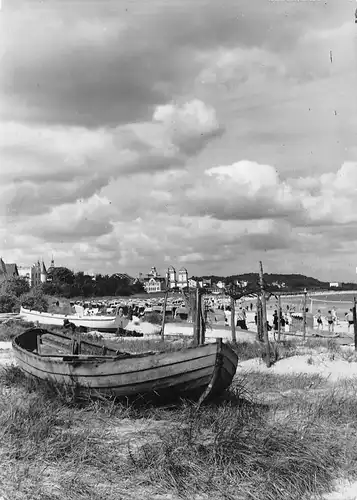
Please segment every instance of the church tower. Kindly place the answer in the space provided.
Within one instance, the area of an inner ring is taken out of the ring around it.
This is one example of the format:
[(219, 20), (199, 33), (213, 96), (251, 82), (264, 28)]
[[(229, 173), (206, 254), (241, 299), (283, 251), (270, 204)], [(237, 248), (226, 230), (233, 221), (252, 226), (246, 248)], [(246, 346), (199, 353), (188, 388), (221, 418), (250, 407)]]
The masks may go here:
[(46, 283), (47, 279), (47, 272), (43, 261), (42, 259), (41, 265), (40, 278), (40, 282), (42, 283)]
[(188, 287), (188, 273), (187, 269), (183, 267), (183, 268), (180, 269), (178, 275), (178, 285), (180, 288), (184, 288)]
[(172, 288), (176, 287), (177, 282), (176, 281), (176, 271), (174, 267), (172, 266), (171, 265), (168, 269), (168, 275), (170, 286), (170, 288)]

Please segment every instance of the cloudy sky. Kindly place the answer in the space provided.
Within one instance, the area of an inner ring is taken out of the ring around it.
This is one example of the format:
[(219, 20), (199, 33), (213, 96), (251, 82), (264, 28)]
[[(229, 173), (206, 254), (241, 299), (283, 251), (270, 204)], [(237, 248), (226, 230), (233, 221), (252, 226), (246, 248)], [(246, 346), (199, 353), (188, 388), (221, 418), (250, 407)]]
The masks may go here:
[(187, 267), (189, 274), (231, 274), (258, 270), (258, 260), (263, 260), (266, 272), (298, 272), (329, 280), (357, 280), (357, 25), (353, 22), (356, 3), (349, 0), (99, 0), (2, 0), (0, 35), (1, 70), (0, 75), (0, 221), (1, 254), (5, 261), (26, 265), (42, 257), (47, 264), (54, 253), (56, 264), (91, 272), (148, 272), (153, 264), (162, 272), (170, 265)]

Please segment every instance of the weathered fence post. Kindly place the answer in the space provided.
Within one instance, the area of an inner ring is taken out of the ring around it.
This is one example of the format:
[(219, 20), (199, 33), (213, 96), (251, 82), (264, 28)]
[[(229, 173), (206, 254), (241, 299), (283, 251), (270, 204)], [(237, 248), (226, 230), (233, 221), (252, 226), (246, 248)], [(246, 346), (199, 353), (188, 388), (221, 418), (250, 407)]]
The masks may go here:
[(166, 279), (166, 288), (164, 298), (163, 309), (163, 313), (161, 329), (161, 339), (164, 340), (164, 335), (166, 316), (166, 311), (168, 296), (169, 291), (170, 287), (170, 272), (168, 268)]
[(194, 308), (193, 313), (194, 338), (194, 344), (197, 345), (200, 343), (200, 325), (201, 321), (200, 306), (200, 290), (198, 286), (197, 285), (195, 296)]
[(236, 344), (236, 335), (235, 316), (235, 301), (234, 297), (231, 296), (230, 304), (231, 306), (231, 329), (232, 339), (232, 343)]
[(356, 297), (354, 297), (353, 306), (353, 313), (354, 331), (354, 341), (355, 351), (357, 351), (357, 320), (356, 301)]
[(199, 301), (200, 321), (200, 329), (199, 340), (199, 344), (202, 345), (205, 343), (206, 320), (205, 313), (205, 302), (204, 302), (202, 293), (200, 293), (199, 296)]
[(163, 311), (162, 323), (161, 328), (161, 339), (164, 340), (164, 333), (166, 317), (166, 311), (168, 295), (168, 290), (166, 290), (164, 298)]
[(304, 289), (304, 293), (303, 310), (303, 340), (307, 339), (306, 338), (306, 332), (307, 326), (306, 321), (306, 317), (307, 299), (307, 291), (308, 290)]
[(263, 322), (262, 328), (264, 341), (266, 349), (266, 364), (268, 368), (271, 366), (270, 349), (269, 339), (268, 334), (267, 315), (266, 308), (266, 299), (264, 282), (263, 275), (263, 266), (260, 260), (260, 268), (259, 277), (261, 292), (262, 315), (262, 324)]
[(280, 342), (281, 338), (281, 297), (279, 293), (278, 298), (278, 336), (277, 341)]
[(261, 342), (263, 341), (262, 326), (262, 321), (261, 302), (259, 294), (257, 297), (256, 307), (257, 319), (257, 340)]

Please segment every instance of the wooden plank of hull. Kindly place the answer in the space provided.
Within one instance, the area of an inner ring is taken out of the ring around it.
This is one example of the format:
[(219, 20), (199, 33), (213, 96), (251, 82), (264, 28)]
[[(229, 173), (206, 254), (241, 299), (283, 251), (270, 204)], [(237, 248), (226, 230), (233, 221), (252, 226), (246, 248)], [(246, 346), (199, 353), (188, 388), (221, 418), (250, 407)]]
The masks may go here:
[(19, 362), (19, 366), (28, 374), (44, 380), (49, 380), (64, 385), (73, 386), (77, 385), (84, 388), (90, 388), (102, 392), (113, 391), (116, 395), (127, 396), (152, 392), (159, 392), (165, 389), (177, 389), (182, 386), (182, 390), (192, 390), (208, 384), (213, 372), (213, 368), (212, 364), (187, 371), (181, 371), (177, 373), (171, 373), (166, 375), (162, 374), (159, 378), (155, 378), (153, 374), (147, 380), (143, 379), (129, 381), (127, 378), (124, 382), (123, 377), (119, 376), (104, 379), (100, 378), (83, 378), (55, 373), (41, 371), (30, 366), (25, 363)]
[[(112, 385), (108, 387), (99, 387), (76, 384), (74, 380), (67, 384), (63, 381), (63, 378), (50, 374), (45, 378), (41, 379), (77, 389), (80, 392), (88, 392), (94, 395), (97, 393), (102, 394), (114, 395), (118, 397), (131, 397), (139, 395), (143, 395), (153, 393), (161, 396), (166, 394), (170, 397), (188, 394), (192, 392), (201, 393), (209, 383), (212, 375), (212, 369), (206, 369), (197, 373), (194, 379), (191, 374), (187, 373), (175, 378), (171, 377), (155, 383), (146, 383), (123, 386), (119, 385), (118, 386)], [(24, 371), (30, 376), (37, 378), (30, 372)]]
[[(86, 374), (91, 373), (96, 376), (110, 375), (114, 373), (120, 374), (131, 373), (135, 373), (153, 368), (163, 368), (188, 361), (194, 363), (197, 359), (213, 355), (216, 355), (217, 348), (216, 344), (209, 344), (198, 347), (186, 349), (179, 351), (159, 353), (147, 356), (136, 356), (134, 355), (127, 359), (120, 359), (113, 361), (100, 360), (80, 363), (76, 368), (78, 376), (86, 376)], [(66, 364), (61, 360), (49, 358), (45, 359), (38, 355), (22, 349), (21, 352), (27, 359), (28, 364), (39, 367), (46, 371), (59, 371), (59, 373), (69, 373), (65, 368)], [(19, 354), (20, 350), (15, 349)]]
[[(76, 386), (101, 393), (110, 393), (122, 397), (155, 392), (161, 394), (165, 391), (172, 391), (183, 394), (192, 391), (202, 392), (209, 383), (211, 379), (213, 371), (213, 367), (207, 367), (196, 372), (182, 373), (178, 376), (174, 377), (169, 377), (160, 380), (137, 384), (133, 384), (124, 386), (120, 385), (112, 385), (105, 387), (100, 387), (87, 384), (80, 385), (76, 379), (67, 379), (67, 381), (62, 377), (57, 376), (53, 374), (47, 374), (43, 379), (58, 383), (63, 385)], [(229, 386), (232, 380), (233, 374), (229, 374), (224, 370), (212, 390), (212, 395), (221, 392)], [(33, 376), (33, 373), (27, 372), (28, 374)]]
[[(37, 363), (36, 366), (28, 359), (22, 358), (22, 362), (26, 367), (26, 371), (32, 371), (35, 376), (41, 377), (46, 377), (48, 373), (55, 375), (62, 378), (64, 383), (70, 383), (70, 381), (75, 379), (79, 385), (93, 386), (98, 387), (108, 387), (114, 385), (129, 385), (143, 383), (153, 384), (155, 381), (169, 377), (179, 376), (180, 374), (194, 372), (199, 369), (208, 367), (212, 372), (217, 358), (214, 354), (193, 360), (187, 360), (167, 366), (149, 367), (144, 370), (136, 371), (133, 363), (130, 371), (125, 373), (121, 372), (119, 364), (128, 360), (112, 361), (100, 360), (81, 364), (77, 366), (73, 364), (51, 360), (51, 358), (43, 359), (41, 363)], [(101, 365), (105, 365), (105, 372), (101, 369)]]
[[(120, 376), (109, 379), (78, 378), (59, 374), (37, 371), (32, 369), (27, 365), (22, 365), (22, 368), (28, 373), (44, 380), (50, 380), (65, 385), (73, 386), (76, 385), (86, 388), (90, 388), (101, 392), (112, 392), (119, 396), (128, 396), (138, 394), (142, 394), (155, 391), (159, 393), (166, 389), (170, 389), (180, 392), (184, 392), (203, 389), (208, 385), (213, 373), (214, 367), (212, 363), (207, 366), (200, 367), (186, 371), (181, 371), (175, 374), (166, 375), (156, 379), (138, 380), (125, 384), (123, 380)], [(218, 381), (212, 389), (212, 393), (220, 392), (229, 386), (235, 373), (235, 368), (228, 362), (229, 371), (227, 371), (225, 364), (221, 369)]]

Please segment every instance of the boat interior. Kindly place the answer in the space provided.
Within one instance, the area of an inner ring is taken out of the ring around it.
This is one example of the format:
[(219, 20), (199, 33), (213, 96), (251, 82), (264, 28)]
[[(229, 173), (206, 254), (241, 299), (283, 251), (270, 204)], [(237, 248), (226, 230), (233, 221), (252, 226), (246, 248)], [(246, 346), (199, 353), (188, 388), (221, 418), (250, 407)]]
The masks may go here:
[(126, 357), (134, 356), (130, 353), (126, 353), (107, 346), (107, 345), (91, 342), (82, 338), (78, 335), (67, 335), (55, 332), (50, 332), (44, 329), (38, 328), (34, 328), (25, 331), (24, 333), (15, 338), (15, 344), (24, 350), (44, 356), (58, 356), (62, 357), (67, 355), (78, 356), (90, 356), (111, 358)]

